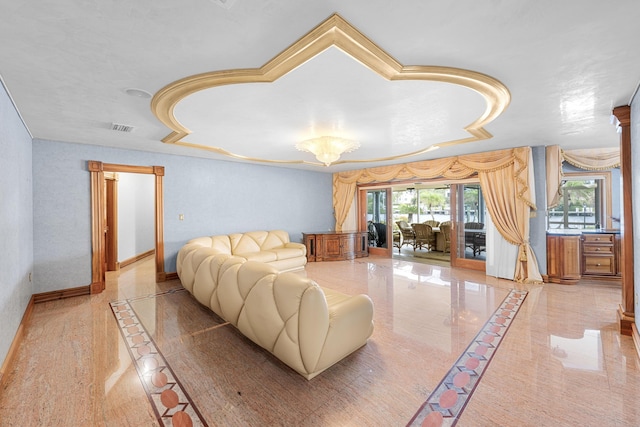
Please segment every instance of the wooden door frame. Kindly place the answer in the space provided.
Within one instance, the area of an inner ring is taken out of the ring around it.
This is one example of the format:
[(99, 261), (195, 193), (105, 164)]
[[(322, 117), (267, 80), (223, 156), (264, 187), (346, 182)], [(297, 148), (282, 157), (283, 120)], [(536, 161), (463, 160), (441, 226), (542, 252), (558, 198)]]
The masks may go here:
[(92, 160), (87, 162), (90, 174), (91, 198), (92, 259), (92, 274), (91, 293), (101, 293), (105, 288), (105, 272), (106, 246), (104, 233), (106, 200), (105, 189), (105, 172), (115, 172), (147, 174), (155, 174), (155, 248), (156, 282), (161, 282), (167, 280), (167, 275), (164, 269), (164, 241), (163, 230), (164, 226), (163, 211), (163, 188), (164, 166), (138, 166), (104, 163)]
[(118, 186), (117, 187), (118, 177), (117, 173), (109, 172), (104, 172), (105, 180), (105, 203), (106, 225), (109, 228), (104, 232), (107, 237), (105, 245), (105, 255), (106, 271), (115, 271), (119, 270), (118, 255)]
[[(369, 246), (368, 250), (371, 255), (385, 256), (391, 258), (393, 249), (393, 228), (391, 223), (392, 219), (392, 213), (391, 186), (386, 185), (374, 189), (377, 190), (386, 190), (386, 223), (386, 236), (387, 248), (381, 248)], [(357, 202), (358, 214), (358, 231), (368, 231), (367, 226), (367, 190), (375, 190), (370, 186), (359, 188), (357, 188), (358, 194)]]

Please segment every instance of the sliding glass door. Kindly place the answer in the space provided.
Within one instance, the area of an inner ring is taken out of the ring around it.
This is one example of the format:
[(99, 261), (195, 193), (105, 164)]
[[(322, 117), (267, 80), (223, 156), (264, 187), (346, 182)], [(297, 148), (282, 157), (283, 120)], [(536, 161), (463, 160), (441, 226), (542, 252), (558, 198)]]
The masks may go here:
[(452, 209), (455, 222), (451, 245), (456, 250), (452, 250), (452, 266), (485, 271), (486, 249), (486, 221), (487, 215), (485, 201), (479, 183), (466, 183), (464, 184), (452, 185)]
[(368, 231), (369, 249), (370, 253), (376, 255), (390, 256), (392, 246), (392, 227), (390, 227), (391, 199), (391, 188), (383, 188), (381, 189), (374, 189), (360, 190), (360, 206), (363, 211), (360, 216), (359, 229)]

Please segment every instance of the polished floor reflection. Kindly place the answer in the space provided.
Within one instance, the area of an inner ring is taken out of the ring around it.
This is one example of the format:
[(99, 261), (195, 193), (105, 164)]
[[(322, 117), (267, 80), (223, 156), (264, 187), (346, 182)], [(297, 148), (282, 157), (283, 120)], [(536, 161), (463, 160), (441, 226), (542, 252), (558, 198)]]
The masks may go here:
[[(375, 304), (375, 331), (367, 345), (309, 382), (304, 379), (199, 304), (175, 281), (155, 284), (153, 259), (142, 261), (110, 275), (104, 294), (48, 302), (36, 305), (24, 339), (0, 397), (0, 425), (85, 426), (159, 425), (163, 422), (157, 408), (152, 406), (144, 380), (109, 303), (123, 301), (132, 309), (149, 338), (143, 341), (156, 347), (203, 420), (194, 415), (193, 425), (308, 425), (317, 426), (406, 425), (501, 306), (516, 283), (488, 277), (478, 272), (393, 259), (370, 257), (354, 261), (310, 263), (303, 272), (323, 286), (349, 293), (368, 293)], [(607, 426), (640, 425), (640, 365), (631, 338), (617, 333), (616, 308), (620, 301), (620, 287), (605, 284), (583, 283), (573, 286), (548, 284), (520, 290), (528, 292), (460, 416), (458, 426), (516, 425), (521, 426)], [(174, 380), (160, 377), (164, 388)]]

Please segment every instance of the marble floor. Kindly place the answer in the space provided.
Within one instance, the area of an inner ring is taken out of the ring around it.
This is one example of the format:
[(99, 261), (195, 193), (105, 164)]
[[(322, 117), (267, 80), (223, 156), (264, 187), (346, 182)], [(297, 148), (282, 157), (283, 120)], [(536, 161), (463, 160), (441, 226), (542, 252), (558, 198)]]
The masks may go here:
[[(383, 426), (424, 425), (491, 426), (640, 426), (640, 363), (631, 338), (617, 333), (616, 308), (620, 301), (620, 286), (587, 282), (572, 286), (548, 284), (523, 288), (510, 281), (488, 277), (479, 272), (396, 259), (370, 257), (353, 261), (309, 263), (303, 273), (323, 286), (352, 294), (367, 293), (375, 304), (375, 330), (368, 344), (309, 382), (238, 333), (234, 328), (194, 301), (177, 280), (156, 284), (152, 257), (110, 274), (105, 293), (36, 304), (12, 369), (0, 393), (0, 426), (145, 426), (168, 425), (250, 426), (265, 425), (300, 426)], [(132, 344), (118, 310), (129, 310), (145, 333), (144, 345)], [(162, 368), (150, 365), (153, 377), (137, 368), (136, 358), (157, 351)], [(149, 382), (165, 389), (170, 385), (180, 406), (169, 402), (167, 411), (161, 408), (167, 396), (150, 393)], [(428, 406), (444, 413), (455, 408), (455, 417), (428, 416), (424, 411)], [(484, 361), (480, 371), (468, 361), (473, 358)], [(170, 418), (178, 409), (190, 416)], [(427, 403), (435, 396), (436, 405)]]

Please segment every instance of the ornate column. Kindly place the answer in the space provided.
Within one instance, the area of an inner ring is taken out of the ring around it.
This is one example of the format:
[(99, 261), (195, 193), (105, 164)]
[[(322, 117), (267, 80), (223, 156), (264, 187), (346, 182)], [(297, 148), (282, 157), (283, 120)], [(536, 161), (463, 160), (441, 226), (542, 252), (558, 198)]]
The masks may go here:
[(620, 141), (621, 173), (621, 224), (621, 252), (622, 300), (618, 310), (618, 316), (621, 334), (632, 335), (632, 326), (635, 320), (634, 307), (634, 258), (633, 243), (632, 188), (632, 165), (630, 117), (631, 107), (626, 105), (613, 108), (613, 115), (619, 120), (622, 131)]

